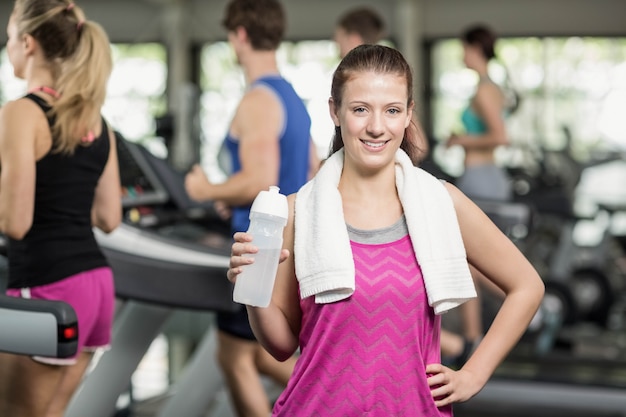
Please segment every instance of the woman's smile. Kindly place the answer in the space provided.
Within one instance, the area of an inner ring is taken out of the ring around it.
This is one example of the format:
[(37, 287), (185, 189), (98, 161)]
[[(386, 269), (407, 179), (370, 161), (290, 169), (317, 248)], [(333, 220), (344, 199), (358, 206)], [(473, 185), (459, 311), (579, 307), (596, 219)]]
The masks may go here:
[(388, 143), (390, 142), (390, 140), (380, 141), (370, 141), (362, 139), (359, 140), (364, 144), (366, 148), (370, 148), (374, 150), (378, 150), (382, 148)]

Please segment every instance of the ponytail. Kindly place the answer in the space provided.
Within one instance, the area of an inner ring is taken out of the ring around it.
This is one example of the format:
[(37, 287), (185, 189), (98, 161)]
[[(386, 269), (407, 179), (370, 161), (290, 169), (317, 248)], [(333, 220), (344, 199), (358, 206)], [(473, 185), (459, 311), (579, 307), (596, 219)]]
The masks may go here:
[(497, 58), (498, 61), (503, 68), (505, 72), (504, 88), (505, 102), (505, 109), (508, 115), (514, 114), (519, 108), (521, 100), (521, 97), (514, 84), (507, 66), (501, 59)]
[(54, 102), (52, 109), (55, 120), (53, 128), (53, 135), (56, 139), (55, 144), (55, 150), (64, 153), (72, 153), (86, 138), (93, 137), (93, 130), (99, 121), (101, 108), (106, 98), (106, 85), (112, 69), (112, 61), (109, 41), (105, 32), (98, 23), (91, 21), (86, 21), (77, 27), (80, 39), (76, 50), (72, 56), (61, 64), (60, 76), (57, 81), (57, 88), (60, 94), (59, 99)]
[(112, 58), (109, 40), (105, 31), (98, 23), (86, 19), (83, 11), (70, 0), (16, 0), (13, 13), (20, 35), (29, 34), (38, 42), (46, 59), (51, 66), (56, 77), (54, 86), (60, 96), (52, 103), (49, 116), (54, 120), (52, 130), (54, 151), (69, 154), (73, 153), (76, 147), (93, 140), (93, 132), (100, 121), (100, 112), (106, 96), (106, 86), (112, 70)]

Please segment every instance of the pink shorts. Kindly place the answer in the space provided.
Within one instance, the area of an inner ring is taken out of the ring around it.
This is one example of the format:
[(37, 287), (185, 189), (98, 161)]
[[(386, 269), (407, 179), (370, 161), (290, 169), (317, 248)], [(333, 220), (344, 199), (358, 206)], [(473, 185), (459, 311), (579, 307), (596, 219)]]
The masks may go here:
[(78, 340), (77, 355), (72, 358), (63, 358), (32, 357), (37, 361), (49, 364), (62, 365), (71, 365), (76, 363), (76, 356), (83, 351), (94, 351), (100, 348), (106, 348), (110, 346), (115, 303), (114, 283), (111, 269), (107, 267), (101, 267), (73, 275), (54, 283), (30, 288), (14, 289), (7, 289), (6, 295), (15, 297), (50, 300), (59, 300), (67, 302), (75, 310), (78, 320)]

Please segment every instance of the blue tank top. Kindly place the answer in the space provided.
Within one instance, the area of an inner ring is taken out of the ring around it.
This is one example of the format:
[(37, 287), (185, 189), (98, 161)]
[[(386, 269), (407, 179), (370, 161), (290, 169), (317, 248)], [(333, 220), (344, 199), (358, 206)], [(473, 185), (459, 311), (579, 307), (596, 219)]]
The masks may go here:
[[(290, 83), (278, 75), (262, 77), (254, 82), (250, 87), (264, 86), (273, 91), (282, 103), (284, 114), (284, 124), (279, 138), (280, 154), (280, 165), (278, 185), (282, 194), (288, 195), (296, 192), (308, 180), (311, 119), (302, 100), (297, 94)], [(250, 205), (233, 207), (232, 213), (231, 226), (233, 232), (247, 230), (249, 225), (249, 217)], [(231, 156), (233, 174), (241, 170), (241, 163), (239, 157), (239, 140), (228, 134), (225, 140), (225, 144)]]

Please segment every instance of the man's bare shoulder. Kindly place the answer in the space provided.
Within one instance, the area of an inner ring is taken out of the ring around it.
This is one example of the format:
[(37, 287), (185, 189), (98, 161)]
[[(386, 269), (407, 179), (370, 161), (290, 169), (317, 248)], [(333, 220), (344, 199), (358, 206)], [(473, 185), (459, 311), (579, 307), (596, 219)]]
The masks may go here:
[(256, 86), (245, 93), (238, 107), (247, 111), (253, 109), (255, 110), (264, 109), (268, 106), (280, 106), (279, 100), (275, 92), (273, 92), (270, 88), (262, 86)]
[(258, 132), (263, 131), (270, 131), (273, 135), (277, 133), (282, 125), (283, 112), (282, 105), (279, 100), (273, 92), (267, 88), (261, 87), (259, 88), (254, 88), (247, 92), (242, 99), (237, 109), (232, 125), (233, 130), (238, 130), (241, 135), (250, 129)]

